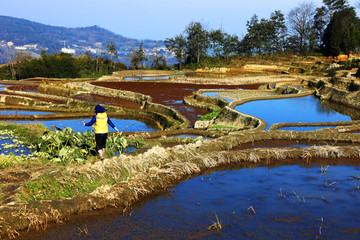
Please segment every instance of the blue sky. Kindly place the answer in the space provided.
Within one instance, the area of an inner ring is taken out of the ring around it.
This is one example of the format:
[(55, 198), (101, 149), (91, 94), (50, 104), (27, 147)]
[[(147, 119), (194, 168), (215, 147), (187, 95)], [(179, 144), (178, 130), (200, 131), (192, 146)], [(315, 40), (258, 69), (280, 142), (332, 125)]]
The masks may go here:
[[(223, 27), (224, 31), (230, 34), (237, 34), (241, 39), (246, 32), (246, 23), (255, 13), (261, 18), (269, 18), (271, 13), (277, 10), (281, 10), (286, 16), (290, 9), (296, 7), (299, 1), (295, 0), (281, 0), (277, 1), (267, 0), (250, 0), (245, 1), (239, 0), (30, 0), (12, 0), (10, 1), (2, 1), (0, 9), (0, 15), (22, 18), (41, 23), (54, 26), (75, 27), (83, 27), (96, 25), (126, 37), (141, 39), (163, 40), (181, 33), (191, 21), (198, 21), (206, 25), (208, 30)], [(312, 2), (317, 6), (322, 6), (322, 0), (313, 0)], [(357, 0), (349, 0), (350, 4), (354, 6)]]

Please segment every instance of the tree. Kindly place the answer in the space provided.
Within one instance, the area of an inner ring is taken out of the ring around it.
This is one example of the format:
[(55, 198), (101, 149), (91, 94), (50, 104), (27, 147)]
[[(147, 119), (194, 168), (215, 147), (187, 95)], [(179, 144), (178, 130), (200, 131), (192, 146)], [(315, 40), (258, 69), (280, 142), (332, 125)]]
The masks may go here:
[(342, 38), (341, 48), (344, 53), (349, 57), (350, 57), (350, 53), (356, 50), (360, 45), (360, 19), (356, 18), (354, 18), (351, 22), (347, 29), (344, 31), (343, 40)]
[(224, 40), (224, 36), (225, 38), (223, 31), (220, 29), (216, 30), (211, 30), (209, 34), (209, 37), (210, 45), (212, 49), (212, 51), (218, 59), (219, 59), (223, 50)]
[(317, 43), (319, 50), (323, 49), (323, 37), (326, 27), (328, 24), (330, 20), (330, 16), (329, 16), (327, 8), (324, 6), (321, 7), (316, 9), (315, 12), (314, 19), (314, 23), (313, 27), (314, 33)]
[(337, 56), (342, 52), (349, 55), (351, 51), (355, 50), (360, 45), (359, 41), (360, 21), (356, 16), (355, 10), (352, 8), (347, 8), (340, 11), (335, 12), (331, 20), (326, 29), (323, 37), (324, 47), (324, 51), (327, 56)]
[(116, 58), (118, 58), (117, 52), (115, 44), (113, 40), (111, 40), (110, 43), (107, 44), (107, 50), (110, 56), (110, 61), (113, 62), (113, 57)]
[(230, 35), (226, 33), (224, 33), (223, 48), (223, 55), (226, 60), (230, 54), (235, 52), (238, 50), (239, 40), (237, 36), (235, 35)]
[(243, 39), (242, 42), (243, 51), (246, 52), (256, 52), (260, 53), (261, 51), (261, 29), (259, 29), (259, 22), (258, 18), (256, 14), (254, 14), (250, 20), (251, 21), (247, 21), (247, 32), (248, 32)]
[(143, 67), (141, 68), (145, 68), (145, 61), (147, 61), (147, 59), (145, 55), (145, 51), (143, 49), (144, 42), (142, 40), (139, 48), (139, 49), (136, 54), (137, 54), (137, 58), (139, 59), (140, 65)]
[(17, 79), (29, 78), (34, 77), (59, 78), (76, 78), (80, 76), (80, 68), (73, 56), (71, 54), (63, 53), (58, 54), (50, 55), (44, 55), (42, 58), (30, 60), (26, 59), (20, 64), (19, 63), (18, 68)]
[(156, 53), (156, 55), (152, 57), (152, 63), (151, 67), (159, 70), (163, 70), (166, 69), (167, 65), (167, 62), (165, 56), (160, 53)]
[(286, 45), (286, 40), (285, 42), (286, 34), (286, 28), (284, 15), (280, 11), (276, 11), (272, 13), (270, 19), (262, 19), (259, 21), (256, 14), (247, 23), (247, 28), (248, 32), (245, 36), (241, 44), (244, 48), (243, 50), (247, 52), (257, 52), (257, 54), (268, 54), (273, 53), (284, 50)]
[(130, 55), (131, 67), (134, 69), (145, 68), (145, 61), (147, 61), (147, 59), (145, 55), (145, 53), (143, 49), (144, 42), (142, 40), (140, 46), (138, 50), (133, 50), (133, 51)]
[(187, 35), (186, 37), (187, 41), (187, 54), (189, 58), (189, 62), (193, 62), (195, 61), (198, 65), (200, 62), (201, 57), (206, 56), (207, 50), (209, 46), (208, 33), (200, 22), (191, 22), (187, 27), (185, 31)]
[(274, 51), (278, 52), (279, 51), (284, 51), (286, 47), (286, 41), (287, 29), (286, 27), (284, 14), (279, 11), (279, 10), (272, 13), (271, 12), (270, 21), (270, 26), (272, 31), (270, 32), (269, 37), (269, 41), (270, 41)]
[(99, 55), (98, 57), (99, 49), (102, 47), (102, 43), (101, 42), (97, 42), (95, 43), (96, 51), (96, 58), (95, 73), (98, 74), (99, 72)]
[(291, 9), (288, 15), (289, 27), (290, 33), (292, 38), (297, 41), (298, 48), (294, 49), (301, 54), (305, 54), (305, 45), (309, 44), (309, 40), (312, 33), (313, 25), (313, 21), (315, 13), (315, 8), (313, 3), (304, 2), (300, 2), (297, 7)]
[(31, 57), (28, 53), (20, 51), (21, 52), (17, 52), (15, 57), (15, 61), (18, 63), (20, 63), (25, 60), (30, 60), (31, 58)]
[(323, 2), (327, 8), (330, 14), (330, 17), (332, 17), (335, 12), (341, 11), (345, 9), (350, 7), (348, 1), (346, 0), (323, 0)]
[(179, 69), (183, 68), (182, 67), (182, 63), (185, 57), (186, 51), (186, 41), (185, 37), (181, 34), (179, 35), (178, 35), (173, 38), (166, 38), (165, 43), (166, 48), (175, 55), (176, 58), (179, 63)]

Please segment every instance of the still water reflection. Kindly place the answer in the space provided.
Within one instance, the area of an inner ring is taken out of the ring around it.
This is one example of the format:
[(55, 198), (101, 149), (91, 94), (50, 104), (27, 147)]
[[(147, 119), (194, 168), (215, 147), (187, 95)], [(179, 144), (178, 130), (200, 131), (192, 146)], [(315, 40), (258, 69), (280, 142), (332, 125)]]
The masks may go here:
[[(41, 123), (45, 125), (43, 126), (50, 128), (53, 126), (55, 126), (62, 129), (66, 127), (70, 127), (75, 131), (80, 132), (84, 132), (93, 128), (89, 127), (85, 127), (84, 128), (83, 123), (91, 121), (90, 117), (89, 119), (67, 119), (63, 120), (31, 121), (17, 121), (17, 123)], [(115, 125), (119, 131), (127, 132), (148, 131), (155, 131), (155, 129), (148, 125), (140, 121), (135, 120), (119, 119), (111, 118), (111, 120)], [(113, 131), (111, 127), (109, 127), (109, 131)]]
[(252, 115), (260, 118), (266, 121), (268, 125), (267, 128), (269, 128), (272, 124), (276, 123), (285, 122), (285, 123), (292, 122), (319, 122), (342, 121), (352, 121), (351, 117), (337, 112), (328, 106), (326, 107), (317, 99), (313, 96), (307, 96), (307, 97), (283, 99), (266, 100), (256, 101), (249, 102), (242, 105), (237, 106), (235, 109), (246, 114)]
[[(360, 209), (357, 207), (360, 199), (360, 191), (355, 187), (360, 185), (360, 168), (355, 166), (330, 166), (327, 171), (322, 173), (319, 166), (307, 168), (296, 165), (272, 168), (261, 167), (222, 171), (200, 176), (184, 182), (171, 189), (167, 193), (149, 200), (126, 215), (116, 214), (103, 218), (97, 218), (71, 224), (66, 224), (60, 229), (49, 231), (38, 239), (54, 239), (58, 236), (62, 236), (66, 239), (82, 239), (75, 234), (86, 226), (90, 233), (85, 239), (248, 239), (308, 239), (340, 239), (359, 239)], [(219, 217), (222, 227), (222, 231), (218, 233), (211, 232), (206, 228), (216, 221), (215, 214)], [(256, 213), (248, 211), (251, 206)]]

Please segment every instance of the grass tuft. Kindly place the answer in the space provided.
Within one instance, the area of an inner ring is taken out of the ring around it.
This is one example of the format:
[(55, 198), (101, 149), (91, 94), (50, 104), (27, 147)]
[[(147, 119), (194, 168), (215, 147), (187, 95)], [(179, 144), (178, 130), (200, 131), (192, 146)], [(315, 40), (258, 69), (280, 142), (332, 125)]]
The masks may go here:
[(221, 222), (220, 222), (218, 217), (216, 213), (215, 215), (216, 219), (216, 221), (212, 222), (214, 223), (207, 227), (208, 230), (212, 230), (217, 232), (222, 231), (222, 226)]

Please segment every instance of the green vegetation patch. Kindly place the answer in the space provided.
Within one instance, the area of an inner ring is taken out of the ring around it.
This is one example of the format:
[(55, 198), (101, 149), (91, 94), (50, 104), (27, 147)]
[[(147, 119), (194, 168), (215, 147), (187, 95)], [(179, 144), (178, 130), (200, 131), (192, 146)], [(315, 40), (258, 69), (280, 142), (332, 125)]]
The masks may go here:
[(226, 129), (237, 130), (240, 128), (232, 126), (228, 126), (216, 124), (215, 124), (210, 127), (208, 128), (213, 129)]
[(71, 198), (81, 193), (87, 193), (93, 191), (98, 187), (102, 185), (102, 183), (96, 180), (90, 180), (83, 177), (63, 179), (62, 181), (58, 181), (56, 177), (49, 175), (45, 175), (39, 179), (32, 181), (27, 182), (24, 186), (24, 191), (26, 196), (24, 196), (24, 201), (36, 201), (44, 199), (50, 199), (54, 200), (64, 198)]
[(200, 120), (211, 120), (217, 117), (221, 112), (221, 110), (218, 110), (214, 111), (205, 115), (202, 116), (201, 115)]
[(102, 185), (113, 185), (129, 178), (130, 176), (129, 171), (125, 168), (120, 166), (116, 168), (116, 172), (110, 170), (105, 174), (100, 175), (95, 173), (89, 174), (90, 173), (83, 174), (76, 172), (71, 175), (63, 175), (64, 170), (52, 171), (50, 170), (42, 175), (38, 178), (27, 182), (23, 185), (23, 192), (21, 199), (26, 202), (38, 201), (46, 199), (49, 200), (56, 200), (66, 198), (72, 198), (78, 195), (92, 192)]
[[(89, 157), (96, 154), (96, 146), (95, 142), (94, 133), (89, 130), (85, 132), (77, 132), (68, 127), (67, 127), (62, 130), (50, 131), (46, 132), (41, 138), (37, 146), (37, 152), (34, 153), (34, 155), (52, 162), (64, 164), (73, 163), (73, 162), (80, 163), (85, 163)], [(121, 153), (127, 146), (127, 141), (125, 136), (121, 134), (109, 134), (106, 147), (107, 146), (108, 150)]]
[(38, 142), (38, 141), (40, 137), (47, 129), (48, 128), (45, 128), (43, 124), (23, 124), (9, 123), (1, 122), (0, 125), (0, 131), (3, 130), (11, 131), (16, 137), (22, 140), (25, 144), (29, 146), (33, 145)]
[(23, 166), (38, 165), (42, 164), (41, 161), (40, 161), (31, 155), (27, 156), (17, 156), (12, 153), (11, 153), (7, 155), (3, 154), (0, 154), (0, 169), (9, 168), (14, 168), (19, 166)]

